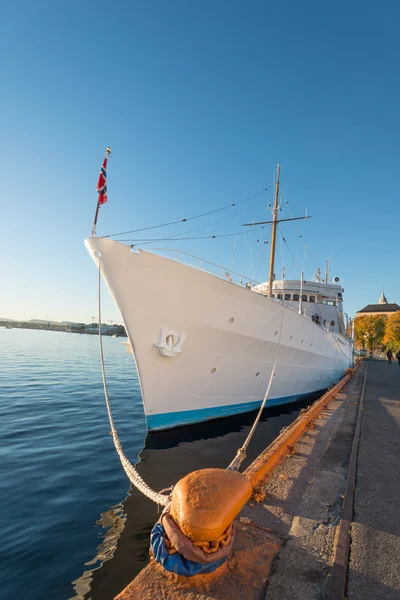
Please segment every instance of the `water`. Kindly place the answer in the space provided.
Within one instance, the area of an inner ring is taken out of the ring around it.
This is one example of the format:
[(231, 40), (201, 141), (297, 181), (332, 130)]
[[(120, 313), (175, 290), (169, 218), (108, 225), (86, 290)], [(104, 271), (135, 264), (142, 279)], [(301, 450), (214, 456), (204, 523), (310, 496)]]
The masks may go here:
[[(0, 564), (1, 599), (22, 598), (26, 600), (111, 600), (148, 561), (149, 533), (158, 516), (156, 505), (130, 487), (113, 446), (104, 401), (99, 362), (98, 337), (57, 332), (0, 328), (0, 496), (2, 500)], [(226, 467), (243, 441), (254, 419), (254, 413), (152, 435), (145, 440), (146, 430), (139, 385), (131, 356), (126, 353), (121, 338), (103, 338), (106, 369), (113, 412), (124, 450), (134, 463), (141, 451), (141, 462), (137, 469), (152, 488), (159, 489), (171, 485), (192, 470), (207, 467)], [(266, 410), (249, 449), (247, 464), (276, 437), (282, 427), (288, 425), (297, 415), (303, 403)]]
[[(0, 463), (0, 496), (3, 500), (0, 559), (1, 568), (0, 587), (2, 598), (21, 597), (38, 600), (42, 598), (64, 599), (74, 597), (71, 582), (82, 574), (85, 563), (94, 557), (104, 530), (96, 521), (114, 505), (118, 505), (127, 496), (129, 485), (113, 449), (105, 407), (99, 368), (98, 337), (36, 330), (0, 329), (1, 400), (0, 405), (1, 458)], [(132, 368), (132, 360), (125, 351), (120, 338), (104, 338), (104, 349), (115, 416), (129, 456), (133, 459), (142, 448), (145, 436), (145, 424), (138, 383)]]

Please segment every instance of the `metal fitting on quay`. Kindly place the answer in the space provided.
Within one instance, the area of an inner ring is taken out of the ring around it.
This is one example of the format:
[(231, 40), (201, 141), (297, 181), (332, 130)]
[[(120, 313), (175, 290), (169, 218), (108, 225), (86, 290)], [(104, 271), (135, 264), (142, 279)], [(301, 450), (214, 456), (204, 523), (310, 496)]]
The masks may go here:
[(166, 507), (151, 534), (151, 554), (165, 569), (181, 575), (190, 576), (212, 572), (225, 562), (233, 545), (235, 532), (233, 523), (234, 519), (252, 495), (252, 485), (246, 477), (238, 472), (221, 469), (204, 469), (189, 474), (179, 481), (173, 489), (170, 505)]

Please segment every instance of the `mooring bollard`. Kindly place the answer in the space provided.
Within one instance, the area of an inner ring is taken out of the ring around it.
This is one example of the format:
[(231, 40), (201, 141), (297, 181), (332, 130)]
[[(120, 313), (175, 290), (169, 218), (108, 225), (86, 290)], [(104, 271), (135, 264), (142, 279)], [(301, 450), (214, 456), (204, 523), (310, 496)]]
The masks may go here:
[(233, 523), (234, 519), (252, 495), (252, 485), (246, 477), (238, 472), (221, 469), (205, 469), (190, 473), (178, 482), (172, 492), (171, 504), (164, 510), (151, 535), (151, 551), (153, 556), (166, 570), (187, 576), (210, 573), (225, 562), (233, 545), (235, 533)]

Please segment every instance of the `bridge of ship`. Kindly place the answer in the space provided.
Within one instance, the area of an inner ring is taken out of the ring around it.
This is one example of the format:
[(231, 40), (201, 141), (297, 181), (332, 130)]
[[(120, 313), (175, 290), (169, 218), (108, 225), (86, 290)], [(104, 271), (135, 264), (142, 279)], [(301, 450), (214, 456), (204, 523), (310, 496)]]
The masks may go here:
[[(274, 280), (271, 297), (292, 309), (297, 310), (309, 318), (317, 324), (331, 331), (335, 331), (345, 334), (345, 329), (343, 319), (343, 309), (342, 304), (344, 288), (337, 284), (327, 284), (320, 282), (293, 280)], [(267, 284), (263, 283), (252, 287), (252, 291), (267, 295)]]

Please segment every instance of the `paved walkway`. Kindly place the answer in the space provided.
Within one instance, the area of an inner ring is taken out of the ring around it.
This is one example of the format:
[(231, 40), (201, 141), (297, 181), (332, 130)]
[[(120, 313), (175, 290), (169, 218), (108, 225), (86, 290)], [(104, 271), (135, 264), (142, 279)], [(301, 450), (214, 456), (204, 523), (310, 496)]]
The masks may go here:
[(389, 366), (386, 362), (376, 361), (369, 361), (358, 461), (353, 523), (351, 533), (351, 542), (347, 597), (351, 600), (400, 600), (400, 368), (397, 361)]
[[(269, 519), (276, 517), (270, 525), (266, 514), (263, 519), (267, 526), (284, 536), (284, 546), (274, 562), (266, 593), (265, 600), (322, 600), (328, 597), (334, 553), (335, 534), (340, 518), (348, 468), (364, 375), (364, 371), (361, 367), (315, 423), (315, 429), (311, 429), (296, 445), (296, 454), (282, 463), (268, 481), (266, 487), (267, 496), (264, 505), (269, 511)], [(257, 523), (256, 516), (252, 520)]]

